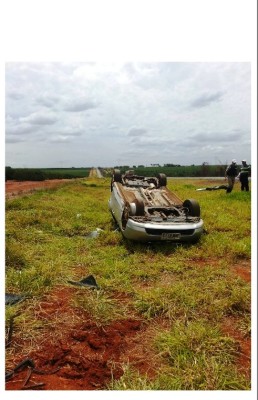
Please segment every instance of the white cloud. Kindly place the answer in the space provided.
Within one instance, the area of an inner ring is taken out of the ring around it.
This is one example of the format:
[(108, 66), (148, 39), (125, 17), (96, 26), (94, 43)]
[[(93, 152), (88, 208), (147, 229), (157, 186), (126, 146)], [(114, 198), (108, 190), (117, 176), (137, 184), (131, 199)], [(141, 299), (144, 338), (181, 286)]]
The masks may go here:
[(146, 129), (140, 128), (131, 128), (128, 133), (128, 137), (129, 136), (135, 137), (142, 136), (146, 135), (147, 132)]
[(205, 93), (200, 96), (196, 98), (191, 102), (191, 106), (194, 107), (204, 107), (208, 106), (214, 102), (216, 102), (222, 100), (223, 92), (217, 92), (215, 93)]
[(20, 120), (21, 123), (26, 123), (38, 125), (50, 125), (54, 124), (57, 120), (57, 118), (55, 114), (44, 112), (35, 112), (25, 117), (21, 117)]
[[(126, 165), (159, 163), (194, 164), (205, 161), (216, 164), (218, 159), (245, 158), (250, 160), (251, 152), (250, 140), (251, 136), (251, 93), (251, 75), (249, 63), (167, 63), (7, 63), (6, 68), (6, 164), (13, 166), (60, 166), (64, 159), (72, 166), (92, 165), (112, 166), (124, 157)], [(39, 142), (42, 157), (35, 157), (34, 153)]]
[(65, 111), (76, 112), (86, 111), (90, 109), (96, 108), (97, 106), (93, 101), (83, 98), (78, 98), (80, 99), (76, 99), (68, 101), (64, 108)]

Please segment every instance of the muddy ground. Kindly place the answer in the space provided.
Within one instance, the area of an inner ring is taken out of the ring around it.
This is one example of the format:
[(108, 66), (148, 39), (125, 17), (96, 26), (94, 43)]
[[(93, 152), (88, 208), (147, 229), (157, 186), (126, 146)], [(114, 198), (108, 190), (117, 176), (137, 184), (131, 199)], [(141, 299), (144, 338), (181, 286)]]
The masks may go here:
[[(12, 364), (8, 363), (7, 370), (11, 373), (19, 363), (25, 361), (22, 367), (12, 374), (6, 384), (6, 390), (105, 390), (112, 380), (121, 377), (124, 373), (122, 366), (129, 362), (134, 367), (142, 374), (146, 374), (153, 379), (162, 360), (152, 353), (150, 344), (155, 333), (155, 327), (162, 325), (166, 328), (166, 321), (160, 319), (147, 324), (136, 315), (125, 316), (123, 320), (117, 320), (105, 326), (99, 326), (91, 320), (90, 316), (78, 310), (71, 306), (71, 300), (77, 289), (68, 285), (55, 288), (52, 292), (45, 295), (42, 300), (35, 308), (34, 312), (37, 319), (45, 322), (43, 330), (33, 340), (33, 346), (30, 338), (19, 338), (15, 331), (15, 318), (12, 330), (11, 340), (8, 345), (13, 351)], [(251, 336), (246, 337), (237, 327), (237, 321), (230, 317), (224, 321), (222, 329), (225, 334), (235, 339), (239, 345), (239, 356), (237, 362), (238, 370), (250, 378), (251, 354)], [(64, 183), (64, 179), (39, 182), (6, 182), (6, 198), (14, 197), (40, 189), (52, 187)], [(251, 272), (250, 263), (242, 260), (233, 268), (235, 273), (247, 282), (251, 282)], [(126, 294), (120, 298), (121, 303), (128, 301)], [(120, 292), (117, 296), (121, 296)]]

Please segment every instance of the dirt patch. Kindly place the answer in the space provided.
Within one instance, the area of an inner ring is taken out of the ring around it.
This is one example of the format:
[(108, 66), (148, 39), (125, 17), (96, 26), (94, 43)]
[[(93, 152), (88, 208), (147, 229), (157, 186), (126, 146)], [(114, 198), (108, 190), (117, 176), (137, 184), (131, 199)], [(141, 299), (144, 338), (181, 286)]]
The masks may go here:
[[(234, 273), (245, 281), (249, 283), (251, 282), (251, 261), (249, 260), (243, 260), (240, 259), (232, 265), (230, 267)], [(192, 263), (198, 267), (207, 266), (205, 265), (210, 265), (215, 267), (219, 265), (220, 261), (217, 259), (201, 259), (197, 258), (197, 259), (192, 260)]]
[(233, 266), (233, 269), (237, 275), (247, 282), (251, 283), (251, 265), (250, 261), (246, 260), (242, 260)]
[[(19, 363), (25, 359), (32, 360), (35, 366), (34, 371), (29, 365), (16, 372), (6, 383), (6, 390), (40, 389), (45, 390), (104, 390), (112, 379), (119, 379), (123, 373), (123, 364), (129, 361), (142, 373), (153, 374), (154, 370), (150, 370), (148, 349), (145, 345), (144, 334), (146, 327), (140, 319), (130, 318), (115, 321), (103, 326), (98, 325), (82, 312), (71, 307), (71, 297), (76, 289), (68, 287), (59, 287), (40, 302), (35, 310), (35, 317), (39, 320), (46, 322), (46, 327), (41, 335), (37, 337), (32, 345), (15, 337), (15, 332), (11, 345), (14, 355), (12, 365), (8, 365), (7, 370), (11, 370)], [(27, 346), (30, 350), (24, 357), (24, 350)], [(31, 375), (28, 382), (26, 382), (29, 372)], [(140, 348), (140, 353), (136, 350)]]
[[(14, 328), (6, 370), (11, 371), (19, 363), (25, 360), (31, 360), (35, 366), (35, 370), (27, 365), (12, 375), (6, 383), (6, 390), (106, 390), (112, 379), (119, 379), (124, 373), (123, 366), (130, 364), (134, 368), (151, 379), (155, 378), (156, 372), (160, 369), (162, 361), (152, 348), (151, 344), (158, 328), (168, 329), (167, 320), (161, 319), (147, 323), (132, 315), (126, 318), (103, 325), (98, 324), (82, 311), (71, 306), (73, 296), (78, 289), (67, 286), (59, 286), (43, 297), (42, 301), (33, 307), (35, 320), (43, 322), (41, 331), (32, 339), (22, 335)], [(244, 335), (239, 329), (236, 318), (231, 316), (222, 322), (221, 329), (225, 334), (237, 341), (238, 345), (238, 351), (236, 365), (240, 372), (250, 378), (251, 356), (251, 340), (250, 335)]]
[(222, 331), (228, 336), (234, 339), (238, 344), (238, 349), (237, 360), (236, 365), (239, 371), (244, 374), (249, 378), (251, 377), (251, 339), (250, 335), (245, 335), (241, 332), (237, 326), (237, 320), (231, 316), (225, 319), (221, 327)]
[(53, 188), (68, 181), (70, 181), (70, 179), (52, 179), (54, 180), (36, 181), (21, 181), (23, 182), (10, 180), (11, 181), (6, 181), (5, 186), (5, 194), (7, 198), (10, 198), (15, 197), (20, 195), (34, 192), (36, 190), (44, 189)]

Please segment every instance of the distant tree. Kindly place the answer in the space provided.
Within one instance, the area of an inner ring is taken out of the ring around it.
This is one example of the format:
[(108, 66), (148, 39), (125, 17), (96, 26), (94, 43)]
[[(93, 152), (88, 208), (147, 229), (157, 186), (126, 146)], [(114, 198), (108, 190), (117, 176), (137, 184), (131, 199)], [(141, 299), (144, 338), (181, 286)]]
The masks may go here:
[(5, 181), (15, 179), (13, 178), (14, 172), (14, 171), (10, 166), (6, 166), (8, 167), (5, 167)]
[(208, 175), (209, 177), (209, 166), (208, 162), (203, 162), (201, 168), (201, 176), (207, 177)]
[(179, 164), (167, 163), (169, 164), (164, 164), (164, 167), (181, 167), (181, 165)]
[(21, 181), (27, 181), (25, 180), (32, 181), (41, 181), (45, 180), (46, 177), (44, 172), (38, 169), (15, 169), (14, 171), (13, 178), (14, 180)]
[(216, 165), (216, 169), (215, 172), (216, 176), (221, 176), (221, 177), (225, 176), (225, 171), (227, 167), (226, 165), (218, 165), (217, 167)]

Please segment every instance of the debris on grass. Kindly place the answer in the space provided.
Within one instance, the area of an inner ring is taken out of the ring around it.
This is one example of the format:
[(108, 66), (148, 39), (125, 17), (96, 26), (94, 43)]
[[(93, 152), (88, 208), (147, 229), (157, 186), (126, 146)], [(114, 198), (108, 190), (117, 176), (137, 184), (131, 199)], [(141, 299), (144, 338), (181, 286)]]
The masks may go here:
[(226, 185), (221, 185), (217, 186), (203, 188), (199, 188), (195, 190), (198, 191), (210, 191), (219, 190), (223, 189), (227, 191), (228, 193), (231, 192), (230, 188)]
[(23, 295), (18, 295), (9, 293), (5, 293), (5, 305), (13, 305), (25, 299), (25, 296)]
[(95, 228), (97, 229), (89, 233), (86, 237), (88, 239), (90, 239), (95, 238), (99, 236), (100, 232), (103, 232), (103, 230), (99, 228)]
[(29, 358), (26, 358), (26, 359), (17, 364), (11, 371), (8, 370), (5, 375), (5, 380), (8, 381), (12, 379), (15, 375), (26, 368), (29, 368), (29, 371), (20, 389), (22, 390), (26, 390), (35, 389), (46, 385), (44, 382), (37, 383), (33, 383), (29, 385), (30, 378), (33, 373), (41, 375), (47, 375), (56, 373), (60, 369), (59, 367), (52, 371), (45, 371), (39, 370), (35, 368), (35, 364), (33, 360)]
[(81, 280), (80, 281), (76, 281), (68, 280), (68, 283), (79, 286), (86, 286), (92, 288), (99, 289), (99, 286), (97, 284), (95, 279), (93, 275), (89, 275), (88, 277), (84, 278)]

